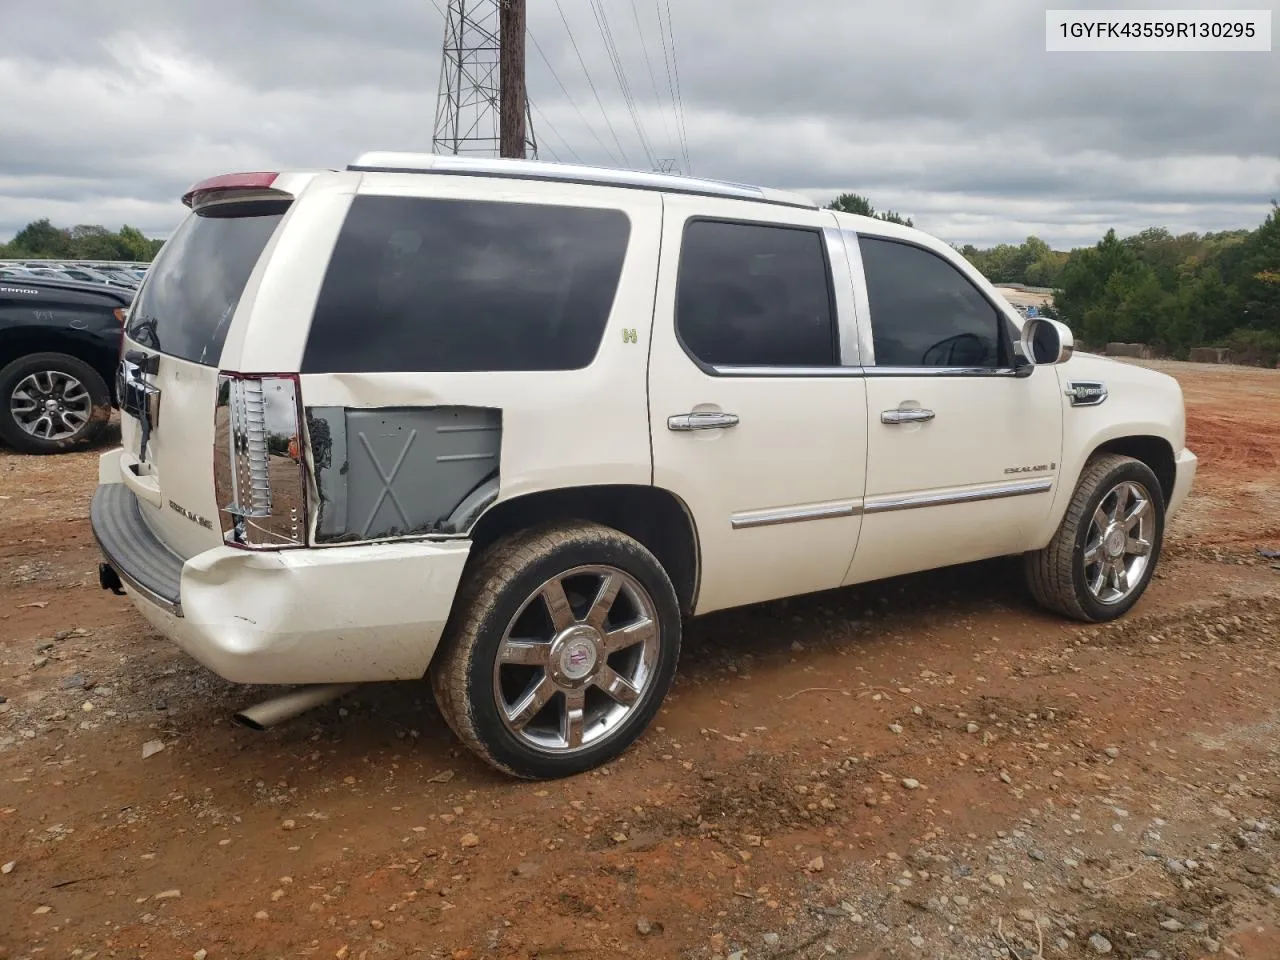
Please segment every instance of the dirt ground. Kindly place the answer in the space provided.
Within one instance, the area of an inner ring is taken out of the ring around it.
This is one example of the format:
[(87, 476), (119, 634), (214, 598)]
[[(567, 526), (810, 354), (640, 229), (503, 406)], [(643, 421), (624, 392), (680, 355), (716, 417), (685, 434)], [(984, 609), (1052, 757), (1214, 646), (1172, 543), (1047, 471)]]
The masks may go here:
[(1280, 569), (1257, 550), (1280, 548), (1280, 371), (1154, 363), (1182, 380), (1189, 405), (1189, 443), (1203, 459), (1196, 492), (1170, 530), (1157, 581), (1131, 616), (1109, 627), (1084, 627), (1038, 612), (1020, 591), (1016, 562), (990, 562), (755, 607), (693, 621), (675, 688), (653, 728), (617, 762), (592, 774), (553, 783), (517, 783), (490, 772), (452, 740), (421, 683), (373, 686), (262, 734), (235, 727), (229, 714), (265, 693), (222, 682), (150, 632), (126, 601), (99, 590), (86, 504), (96, 477), (96, 452), (43, 459), (0, 454), (0, 762), (0, 958), (589, 958), (611, 956), (706, 958), (1113, 958), (1280, 957)]
[(1052, 295), (1025, 291), (1009, 287), (997, 286), (996, 289), (1012, 304), (1019, 307), (1026, 306), (1042, 307), (1052, 302)]

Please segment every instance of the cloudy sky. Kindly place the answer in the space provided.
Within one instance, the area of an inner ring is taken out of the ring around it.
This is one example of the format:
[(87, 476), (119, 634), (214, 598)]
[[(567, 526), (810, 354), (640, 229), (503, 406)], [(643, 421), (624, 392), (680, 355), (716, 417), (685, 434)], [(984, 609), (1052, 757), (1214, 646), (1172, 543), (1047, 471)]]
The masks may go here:
[[(653, 159), (683, 158), (662, 46), (669, 3), (689, 162), (693, 174), (795, 189), (824, 202), (842, 190), (867, 193), (878, 206), (910, 213), (921, 227), (952, 242), (984, 245), (1038, 234), (1058, 248), (1094, 242), (1109, 225), (1126, 234), (1157, 223), (1181, 231), (1256, 226), (1280, 192), (1280, 43), (1272, 53), (1128, 54), (1045, 53), (1044, 3), (998, 0), (529, 0), (529, 86), (541, 155), (650, 168)], [(177, 198), (197, 178), (235, 170), (344, 166), (365, 149), (431, 149), (446, 0), (112, 0), (41, 0), (5, 6), (0, 67), (0, 240), (40, 216), (59, 223), (133, 224), (152, 236), (166, 236), (184, 212)], [(625, 103), (598, 17), (601, 10), (635, 105), (635, 119)]]

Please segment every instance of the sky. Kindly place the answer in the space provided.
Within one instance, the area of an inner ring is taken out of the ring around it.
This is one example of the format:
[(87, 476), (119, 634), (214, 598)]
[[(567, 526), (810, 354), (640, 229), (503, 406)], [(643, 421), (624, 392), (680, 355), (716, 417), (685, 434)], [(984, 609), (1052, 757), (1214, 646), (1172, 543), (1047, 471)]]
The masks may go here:
[[(695, 175), (797, 190), (822, 203), (847, 190), (913, 217), (917, 226), (952, 243), (984, 246), (1039, 235), (1057, 249), (1094, 243), (1109, 226), (1124, 235), (1158, 224), (1179, 232), (1255, 227), (1280, 195), (1280, 41), (1270, 53), (1045, 53), (1045, 4), (1010, 0), (529, 0), (528, 86), (541, 157), (648, 168), (666, 158)], [(34, 219), (138, 227), (151, 236), (166, 237), (185, 212), (178, 199), (191, 182), (227, 171), (344, 166), (366, 149), (431, 150), (447, 0), (221, 0), (216, 4), (163, 0), (43, 0), (6, 8), (0, 65), (0, 240)], [(1260, 3), (1196, 1), (1197, 7), (1260, 7)], [(625, 98), (609, 51), (613, 50), (631, 94)], [(1100, 5), (1056, 0), (1060, 8)], [(1128, 8), (1160, 5), (1127, 0)]]

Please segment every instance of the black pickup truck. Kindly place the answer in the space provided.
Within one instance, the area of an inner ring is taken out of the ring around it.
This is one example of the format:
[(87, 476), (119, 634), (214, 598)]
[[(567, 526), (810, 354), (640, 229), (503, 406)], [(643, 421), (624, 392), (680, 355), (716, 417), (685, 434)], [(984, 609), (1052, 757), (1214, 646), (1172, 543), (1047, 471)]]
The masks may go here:
[(0, 279), (0, 441), (23, 453), (53, 453), (66, 451), (96, 440), (109, 421), (114, 401), (113, 392), (124, 318), (134, 293), (127, 288), (68, 281), (33, 279)]

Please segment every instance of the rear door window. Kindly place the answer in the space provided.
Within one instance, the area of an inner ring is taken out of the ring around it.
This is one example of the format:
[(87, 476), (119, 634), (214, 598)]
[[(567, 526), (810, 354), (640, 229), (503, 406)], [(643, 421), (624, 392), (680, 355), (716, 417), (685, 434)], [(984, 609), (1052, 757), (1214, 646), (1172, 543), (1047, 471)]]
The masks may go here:
[(571, 370), (588, 366), (598, 350), (614, 301), (630, 234), (630, 221), (622, 210), (452, 199), (357, 196), (338, 238), (319, 297), (302, 365), (303, 373)]
[(252, 271), (288, 207), (289, 201), (255, 201), (217, 206), (190, 214), (163, 246), (136, 301), (126, 331), (131, 340), (165, 354), (209, 366), (218, 365), (228, 327)]
[(677, 332), (687, 351), (703, 363), (713, 366), (829, 367), (837, 364), (837, 342), (832, 310), (829, 274), (821, 234), (810, 229), (725, 221), (693, 220), (686, 225), (682, 242), (676, 313)]

